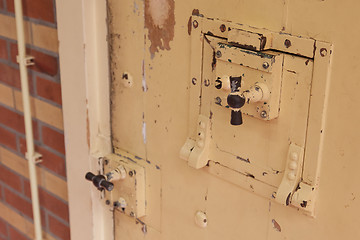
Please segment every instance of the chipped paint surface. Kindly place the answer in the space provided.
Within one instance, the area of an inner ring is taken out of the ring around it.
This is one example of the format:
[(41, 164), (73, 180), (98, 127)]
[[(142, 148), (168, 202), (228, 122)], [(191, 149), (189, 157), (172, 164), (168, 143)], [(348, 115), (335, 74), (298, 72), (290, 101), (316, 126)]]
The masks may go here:
[(145, 0), (145, 26), (148, 30), (148, 39), (151, 41), (150, 52), (154, 57), (154, 54), (160, 50), (170, 50), (170, 41), (172, 41), (174, 37), (174, 28), (175, 24), (174, 7), (175, 5), (174, 0)]

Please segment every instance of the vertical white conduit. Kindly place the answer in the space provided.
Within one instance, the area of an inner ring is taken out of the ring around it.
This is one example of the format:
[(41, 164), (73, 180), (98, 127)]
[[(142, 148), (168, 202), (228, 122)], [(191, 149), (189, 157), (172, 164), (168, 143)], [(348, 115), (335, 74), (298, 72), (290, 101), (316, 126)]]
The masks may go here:
[(24, 28), (23, 21), (22, 0), (14, 0), (15, 10), (16, 24), (18, 47), (18, 59), (20, 71), (22, 94), (25, 126), (26, 138), (27, 150), (26, 157), (28, 160), (30, 182), (32, 202), (33, 218), (34, 218), (35, 240), (42, 240), (42, 235), (41, 222), (39, 200), (37, 183), (36, 164), (36, 159), (37, 159), (34, 148), (32, 121), (30, 105), (30, 99), (28, 81), (27, 66), (27, 62), (25, 45)]

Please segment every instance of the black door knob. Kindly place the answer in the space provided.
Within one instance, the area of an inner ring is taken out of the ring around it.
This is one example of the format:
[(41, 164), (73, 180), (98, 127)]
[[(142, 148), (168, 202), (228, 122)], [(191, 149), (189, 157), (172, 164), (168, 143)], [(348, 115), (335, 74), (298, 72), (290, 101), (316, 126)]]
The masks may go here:
[(237, 92), (235, 93), (229, 94), (227, 98), (227, 102), (232, 111), (231, 112), (231, 122), (230, 120), (231, 125), (240, 125), (243, 123), (242, 118), (242, 113), (240, 109), (244, 106), (246, 101), (245, 97), (244, 97), (240, 95), (239, 96)]
[(85, 176), (86, 179), (93, 182), (94, 186), (98, 188), (97, 189), (101, 191), (101, 190), (105, 189), (108, 191), (112, 191), (114, 187), (113, 183), (107, 181), (104, 175), (96, 175), (90, 172), (87, 172)]

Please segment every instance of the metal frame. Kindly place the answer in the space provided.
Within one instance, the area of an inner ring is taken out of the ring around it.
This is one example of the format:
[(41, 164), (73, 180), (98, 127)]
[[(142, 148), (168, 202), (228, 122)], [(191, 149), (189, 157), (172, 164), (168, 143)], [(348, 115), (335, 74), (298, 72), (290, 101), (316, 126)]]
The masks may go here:
[[(264, 29), (260, 29), (230, 22), (225, 22), (217, 19), (207, 18), (201, 15), (193, 15), (189, 22), (189, 31), (191, 34), (191, 68), (190, 73), (192, 84), (190, 84), (189, 129), (189, 138), (186, 144), (192, 147), (192, 144), (196, 138), (196, 130), (199, 114), (203, 112), (200, 100), (205, 98), (202, 95), (201, 87), (204, 83), (202, 77), (203, 68), (204, 36), (207, 35), (228, 39), (228, 41), (251, 50), (273, 50), (306, 57), (313, 59), (314, 63), (312, 81), (310, 101), (303, 167), (301, 177), (301, 183), (306, 186), (315, 193), (305, 193), (312, 196), (314, 202), (316, 196), (316, 191), (319, 184), (319, 170), (322, 158), (322, 150), (324, 135), (323, 130), (325, 126), (325, 119), (327, 108), (327, 100), (330, 83), (329, 68), (333, 48), (332, 44), (314, 39), (291, 35), (279, 32), (274, 32)], [(208, 171), (213, 174), (220, 175), (229, 181), (253, 192), (251, 187), (260, 183), (245, 176), (242, 179), (232, 170), (210, 161)], [(264, 184), (262, 193), (256, 193), (268, 198), (275, 197), (271, 194), (277, 189), (270, 186), (264, 188)], [(186, 150), (185, 144), (181, 152), (182, 158), (189, 154), (190, 149)], [(304, 209), (306, 213), (314, 216), (314, 205), (308, 209)], [(254, 45), (247, 45), (248, 41)]]
[(112, 214), (99, 196), (99, 192), (86, 181), (84, 177), (88, 170), (99, 171), (98, 157), (111, 152), (110, 130), (109, 91), (109, 74), (107, 34), (107, 10), (106, 1), (80, 1), (62, 0), (56, 1), (57, 9), (58, 33), (60, 45), (60, 60), (63, 106), (67, 172), (67, 177), (69, 201), (71, 239), (113, 239), (113, 227)]

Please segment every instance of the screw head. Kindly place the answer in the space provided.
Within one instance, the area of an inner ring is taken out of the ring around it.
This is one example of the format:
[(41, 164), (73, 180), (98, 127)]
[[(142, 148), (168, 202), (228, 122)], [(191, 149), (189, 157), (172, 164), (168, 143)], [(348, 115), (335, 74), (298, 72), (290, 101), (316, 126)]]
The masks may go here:
[(192, 84), (195, 85), (196, 85), (197, 79), (196, 78), (192, 78)]
[(105, 201), (106, 205), (110, 205), (110, 200), (107, 200)]
[(288, 39), (287, 38), (284, 42), (285, 47), (288, 48), (291, 46), (291, 41)]
[(132, 177), (134, 173), (132, 172), (134, 171), (129, 171), (129, 176)]
[(219, 49), (216, 53), (216, 57), (219, 58), (223, 55), (222, 54), (220, 50)]
[(193, 23), (193, 27), (196, 28), (198, 27), (198, 23), (197, 20), (194, 20)]
[(130, 216), (133, 217), (135, 216), (134, 212), (130, 212)]
[(220, 31), (223, 32), (227, 31), (226, 30), (226, 27), (223, 23), (220, 27)]
[(267, 116), (267, 112), (266, 111), (262, 111), (260, 114), (261, 118), (266, 118)]
[(268, 69), (269, 65), (269, 63), (268, 62), (264, 62), (262, 65), (262, 66), (264, 69)]
[(327, 55), (327, 49), (325, 48), (321, 48), (320, 51), (320, 55), (323, 57)]

